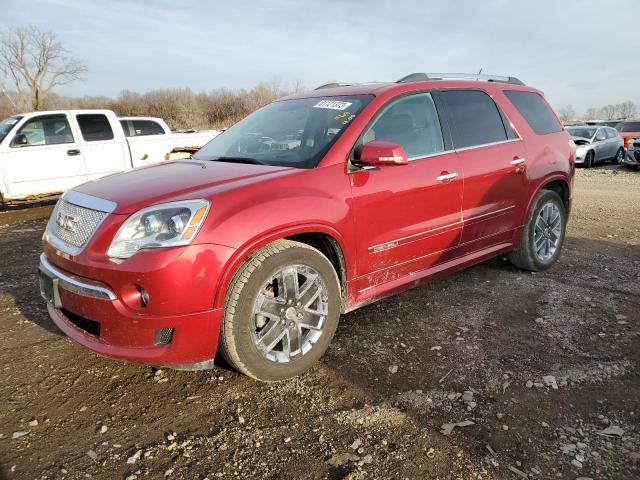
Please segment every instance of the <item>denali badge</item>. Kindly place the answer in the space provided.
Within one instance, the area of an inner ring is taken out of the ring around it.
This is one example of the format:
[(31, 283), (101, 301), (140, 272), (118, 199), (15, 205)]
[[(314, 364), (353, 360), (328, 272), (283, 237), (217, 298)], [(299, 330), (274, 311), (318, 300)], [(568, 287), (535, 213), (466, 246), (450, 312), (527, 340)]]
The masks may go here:
[(76, 229), (77, 219), (74, 215), (62, 212), (57, 212), (56, 222), (59, 227), (67, 231), (71, 232), (75, 232)]

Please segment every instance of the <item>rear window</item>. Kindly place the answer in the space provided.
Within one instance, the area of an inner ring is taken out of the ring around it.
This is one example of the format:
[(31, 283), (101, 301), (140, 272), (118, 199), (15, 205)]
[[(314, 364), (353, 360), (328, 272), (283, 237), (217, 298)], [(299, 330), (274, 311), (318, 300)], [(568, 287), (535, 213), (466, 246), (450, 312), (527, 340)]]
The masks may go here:
[(157, 122), (149, 120), (132, 120), (133, 136), (159, 135), (165, 133), (162, 127)]
[(105, 114), (79, 114), (76, 116), (84, 141), (97, 141), (110, 140), (114, 138), (113, 130)]
[(562, 127), (555, 115), (544, 100), (539, 94), (531, 92), (513, 91), (504, 91), (505, 95), (515, 106), (525, 119), (534, 132), (539, 135), (543, 135), (561, 131)]
[(508, 140), (507, 131), (501, 113), (493, 100), (484, 92), (477, 90), (451, 90), (442, 92), (454, 128), (452, 130), (454, 148), (462, 148), (487, 144)]

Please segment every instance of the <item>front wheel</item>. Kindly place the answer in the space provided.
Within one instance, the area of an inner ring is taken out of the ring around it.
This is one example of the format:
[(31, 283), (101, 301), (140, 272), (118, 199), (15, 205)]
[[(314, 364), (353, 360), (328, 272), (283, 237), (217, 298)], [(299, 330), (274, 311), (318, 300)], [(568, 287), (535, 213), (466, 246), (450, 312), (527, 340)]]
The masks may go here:
[(594, 153), (592, 150), (588, 152), (585, 158), (584, 163), (585, 168), (590, 168), (593, 166), (594, 162)]
[(526, 223), (524, 227), (521, 241), (517, 249), (508, 255), (509, 261), (515, 266), (522, 269), (533, 271), (542, 271), (548, 269), (557, 261), (564, 241), (567, 216), (565, 206), (557, 193), (549, 190), (541, 190), (535, 197)]
[(341, 308), (341, 293), (339, 281), (333, 265), (319, 250), (302, 243), (286, 240), (279, 240), (260, 249), (250, 256), (239, 269), (231, 283), (227, 294), (221, 332), (220, 351), (229, 364), (244, 374), (262, 381), (276, 381), (295, 376), (307, 370), (323, 355), (331, 341), (337, 327)]

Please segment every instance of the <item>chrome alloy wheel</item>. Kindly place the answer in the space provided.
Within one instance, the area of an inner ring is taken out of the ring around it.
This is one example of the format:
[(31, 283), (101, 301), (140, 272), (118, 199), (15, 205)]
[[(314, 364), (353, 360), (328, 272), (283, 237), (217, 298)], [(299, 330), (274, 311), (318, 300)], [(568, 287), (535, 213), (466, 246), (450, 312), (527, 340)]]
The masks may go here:
[(322, 335), (328, 310), (328, 292), (324, 281), (317, 271), (307, 265), (288, 265), (275, 273), (259, 292), (253, 306), (251, 331), (254, 345), (269, 360), (280, 363), (286, 363), (296, 359), (308, 352)]
[(535, 253), (538, 260), (545, 262), (549, 261), (555, 254), (560, 244), (562, 229), (562, 216), (558, 207), (554, 202), (548, 202), (543, 206), (538, 215), (533, 234)]

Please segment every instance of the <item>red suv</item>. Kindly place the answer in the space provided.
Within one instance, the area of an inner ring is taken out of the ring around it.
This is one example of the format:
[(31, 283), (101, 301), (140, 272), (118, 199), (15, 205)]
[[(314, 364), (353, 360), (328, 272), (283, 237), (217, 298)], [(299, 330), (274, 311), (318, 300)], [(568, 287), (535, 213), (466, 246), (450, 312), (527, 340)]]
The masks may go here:
[(333, 336), (341, 314), (439, 276), (505, 253), (516, 267), (539, 272), (550, 267), (560, 256), (570, 204), (575, 155), (569, 137), (540, 92), (511, 77), (476, 77), (462, 80), (414, 73), (397, 82), (356, 85), (328, 85), (269, 104), (225, 131), (188, 159), (151, 166), (89, 182), (66, 193), (56, 205), (45, 232), (40, 267), (41, 289), (53, 321), (70, 337), (101, 355), (179, 369), (210, 368), (218, 351), (239, 371), (260, 380), (278, 380), (304, 372), (324, 353)]

